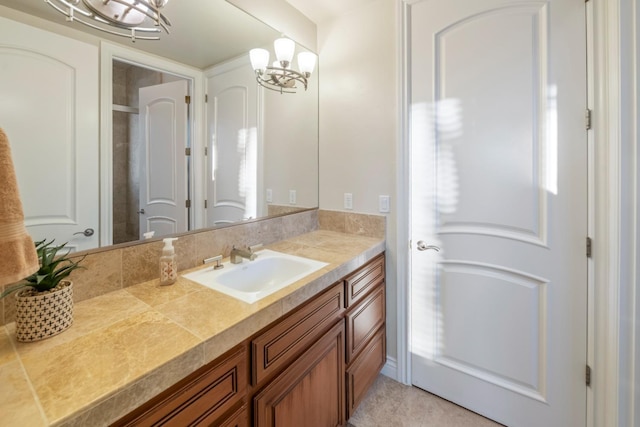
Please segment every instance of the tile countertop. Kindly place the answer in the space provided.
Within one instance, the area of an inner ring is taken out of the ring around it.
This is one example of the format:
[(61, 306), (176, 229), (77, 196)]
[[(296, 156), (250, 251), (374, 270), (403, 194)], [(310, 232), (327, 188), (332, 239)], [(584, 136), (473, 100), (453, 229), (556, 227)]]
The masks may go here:
[(316, 231), (266, 246), (270, 249), (327, 262), (328, 266), (253, 304), (245, 303), (180, 277), (174, 285), (160, 287), (156, 279), (75, 304), (75, 322), (71, 328), (59, 335), (36, 343), (19, 343), (15, 340), (14, 323), (0, 329), (0, 425), (5, 426), (87, 425), (96, 426), (107, 425), (225, 352), (384, 251), (384, 240), (328, 231)]

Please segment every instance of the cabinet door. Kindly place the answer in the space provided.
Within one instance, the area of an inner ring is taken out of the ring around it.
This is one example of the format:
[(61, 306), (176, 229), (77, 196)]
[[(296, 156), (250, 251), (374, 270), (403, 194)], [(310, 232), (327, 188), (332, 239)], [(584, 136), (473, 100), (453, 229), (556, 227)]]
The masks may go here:
[(385, 328), (383, 327), (378, 330), (374, 336), (354, 362), (347, 370), (346, 374), (347, 378), (347, 402), (348, 417), (352, 416), (356, 409), (379, 374), (386, 361), (386, 347)]
[(344, 425), (345, 419), (344, 352), (344, 320), (341, 320), (304, 353), (285, 371), (268, 384), (261, 392), (254, 397), (254, 426), (259, 427), (332, 427)]

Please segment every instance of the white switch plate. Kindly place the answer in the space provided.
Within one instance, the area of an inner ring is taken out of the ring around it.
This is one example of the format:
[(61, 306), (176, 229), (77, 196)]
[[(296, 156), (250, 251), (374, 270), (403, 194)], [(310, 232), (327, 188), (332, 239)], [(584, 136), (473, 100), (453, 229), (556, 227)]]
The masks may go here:
[(353, 209), (353, 197), (352, 193), (344, 193), (344, 208), (347, 209)]
[(289, 193), (289, 204), (296, 204), (297, 195), (296, 190), (290, 190)]
[(382, 213), (389, 213), (390, 211), (390, 196), (386, 195), (380, 195), (379, 198), (379, 212)]
[(266, 201), (267, 203), (271, 203), (273, 200), (273, 194), (272, 189), (267, 189), (266, 192)]

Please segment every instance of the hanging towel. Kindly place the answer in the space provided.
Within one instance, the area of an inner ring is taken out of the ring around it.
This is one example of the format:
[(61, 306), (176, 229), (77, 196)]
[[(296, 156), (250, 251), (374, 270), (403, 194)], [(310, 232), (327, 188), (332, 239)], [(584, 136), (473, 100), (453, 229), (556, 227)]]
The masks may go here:
[(39, 262), (33, 240), (27, 232), (24, 223), (24, 216), (8, 139), (4, 131), (0, 127), (0, 286), (17, 282), (36, 272), (39, 268)]

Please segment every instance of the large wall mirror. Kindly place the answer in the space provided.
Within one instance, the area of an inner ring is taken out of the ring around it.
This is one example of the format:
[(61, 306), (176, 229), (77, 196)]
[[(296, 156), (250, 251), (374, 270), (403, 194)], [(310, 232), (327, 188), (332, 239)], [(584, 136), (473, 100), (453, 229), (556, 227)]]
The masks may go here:
[(130, 40), (71, 23), (43, 1), (0, 0), (0, 125), (9, 136), (25, 212), (25, 222), (34, 239), (49, 238), (67, 242), (76, 251), (224, 225), (318, 206), (318, 72), (313, 73), (307, 90), (284, 95), (258, 87), (247, 54), (254, 47), (270, 48), (280, 33), (223, 0), (172, 0), (162, 10), (171, 22), (170, 32), (156, 41)]

